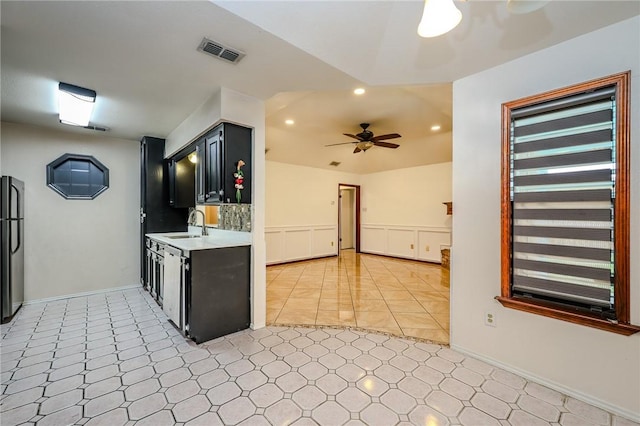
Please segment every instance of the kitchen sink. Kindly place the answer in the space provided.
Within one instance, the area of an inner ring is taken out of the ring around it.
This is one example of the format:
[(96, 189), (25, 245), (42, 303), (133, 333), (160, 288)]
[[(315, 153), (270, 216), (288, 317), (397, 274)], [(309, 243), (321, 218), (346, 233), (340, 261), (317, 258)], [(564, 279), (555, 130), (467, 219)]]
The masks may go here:
[(168, 236), (165, 238), (174, 239), (182, 239), (197, 238), (201, 238), (201, 236), (199, 235), (187, 234), (189, 235), (182, 235)]

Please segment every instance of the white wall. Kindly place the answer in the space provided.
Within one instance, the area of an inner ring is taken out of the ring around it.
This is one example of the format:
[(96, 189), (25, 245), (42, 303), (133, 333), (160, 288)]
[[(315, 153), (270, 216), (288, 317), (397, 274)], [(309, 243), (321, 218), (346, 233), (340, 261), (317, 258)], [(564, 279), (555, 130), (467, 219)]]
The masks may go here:
[(267, 264), (334, 255), (338, 253), (338, 206), (339, 184), (360, 184), (360, 176), (354, 174), (269, 161), (266, 161), (266, 232)]
[(363, 252), (428, 261), (438, 263), (442, 260), (440, 250), (450, 244), (450, 232), (452, 217), (446, 214), (446, 206), (441, 203), (451, 201), (451, 184), (452, 162), (442, 163), (394, 170), (369, 174), (362, 176), (363, 185), (362, 194), (362, 227), (361, 248)]
[(362, 213), (362, 221), (366, 224), (388, 224), (412, 226), (451, 227), (451, 216), (446, 215), (446, 206), (441, 203), (451, 201), (452, 191), (452, 162), (428, 165), (368, 174), (363, 176), (363, 184), (366, 188), (362, 193), (362, 207), (367, 210)]
[[(631, 19), (454, 82), (453, 197), (454, 211), (451, 280), (451, 346), (500, 364), (565, 392), (640, 421), (640, 333), (628, 337), (502, 307), (492, 298), (500, 294), (501, 103), (632, 69), (631, 96), (632, 151), (631, 170), (631, 313), (633, 323), (640, 324), (640, 242), (640, 148), (638, 141), (640, 134), (640, 16)], [(494, 312), (497, 319), (497, 328), (483, 326), (483, 316), (486, 311)]]
[(359, 185), (361, 177), (355, 174), (281, 163), (272, 161), (266, 161), (266, 209), (266, 222), (268, 227), (319, 225), (337, 225), (339, 183)]
[[(139, 200), (139, 142), (110, 138), (94, 133), (80, 134), (4, 122), (1, 129), (2, 147), (2, 173), (25, 181), (25, 301), (139, 284), (140, 271)], [(92, 155), (109, 168), (110, 188), (93, 200), (67, 200), (46, 186), (46, 165), (66, 153)]]
[(236, 123), (253, 129), (252, 164), (247, 165), (252, 168), (252, 176), (256, 177), (252, 182), (252, 267), (251, 274), (252, 328), (260, 328), (266, 325), (266, 248), (264, 232), (265, 222), (265, 181), (259, 177), (265, 176), (265, 117), (264, 102), (260, 100), (223, 87), (218, 90), (166, 137), (165, 158), (170, 156), (222, 121)]
[(451, 201), (451, 162), (362, 175), (267, 161), (267, 191), (266, 216), (267, 260), (269, 264), (337, 254), (338, 214), (338, 187), (339, 183), (361, 185), (361, 248), (363, 252), (430, 261), (440, 263), (440, 247), (450, 243), (450, 231), (451, 217), (446, 215), (446, 207), (442, 202)]

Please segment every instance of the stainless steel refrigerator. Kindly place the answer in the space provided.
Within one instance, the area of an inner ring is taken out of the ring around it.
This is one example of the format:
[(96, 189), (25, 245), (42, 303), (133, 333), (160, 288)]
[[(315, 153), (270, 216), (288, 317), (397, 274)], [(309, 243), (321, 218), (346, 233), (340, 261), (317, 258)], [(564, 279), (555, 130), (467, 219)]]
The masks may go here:
[(12, 177), (1, 176), (0, 197), (1, 201), (0, 212), (1, 270), (1, 284), (0, 299), (2, 323), (9, 322), (22, 305), (24, 297), (24, 183)]

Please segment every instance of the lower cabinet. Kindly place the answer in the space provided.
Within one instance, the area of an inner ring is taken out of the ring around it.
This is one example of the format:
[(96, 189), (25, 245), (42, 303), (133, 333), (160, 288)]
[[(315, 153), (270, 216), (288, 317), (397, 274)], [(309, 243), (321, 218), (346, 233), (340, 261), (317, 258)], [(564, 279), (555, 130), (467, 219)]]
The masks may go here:
[(187, 327), (187, 333), (197, 344), (248, 328), (250, 324), (250, 246), (233, 247), (192, 251), (190, 257), (189, 281), (187, 287), (186, 307)]
[(196, 342), (200, 343), (248, 328), (250, 324), (250, 246), (243, 246), (198, 250), (188, 252), (147, 239), (147, 260), (148, 280), (145, 287), (162, 307), (169, 319), (183, 334)]

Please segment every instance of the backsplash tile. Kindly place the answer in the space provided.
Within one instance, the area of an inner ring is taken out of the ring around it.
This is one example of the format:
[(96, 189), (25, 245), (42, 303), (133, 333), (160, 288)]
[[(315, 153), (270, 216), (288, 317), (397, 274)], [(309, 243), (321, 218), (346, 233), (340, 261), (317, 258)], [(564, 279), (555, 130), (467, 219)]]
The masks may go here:
[(251, 232), (251, 204), (221, 204), (219, 207), (219, 214), (218, 229), (238, 231), (247, 232)]

